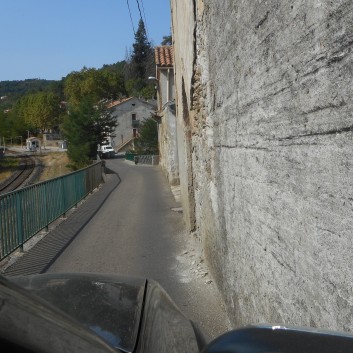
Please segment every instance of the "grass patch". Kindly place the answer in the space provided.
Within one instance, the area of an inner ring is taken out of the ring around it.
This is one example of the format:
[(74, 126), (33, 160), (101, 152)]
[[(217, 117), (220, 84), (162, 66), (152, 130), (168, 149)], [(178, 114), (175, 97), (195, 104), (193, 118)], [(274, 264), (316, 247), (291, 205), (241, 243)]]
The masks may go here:
[(5, 157), (0, 159), (0, 181), (2, 181), (6, 179), (11, 176), (12, 173), (16, 170), (19, 165), (20, 160), (16, 158), (12, 157)]
[(44, 168), (39, 181), (43, 181), (64, 175), (69, 173), (72, 171), (68, 168), (69, 160), (66, 152), (52, 152), (45, 155), (36, 156), (41, 162)]
[[(43, 170), (38, 181), (43, 181), (64, 175), (70, 173), (71, 171), (68, 166), (69, 160), (65, 152), (52, 152), (46, 154), (40, 155), (36, 155), (35, 158), (40, 160), (43, 167)], [(16, 171), (18, 167), (20, 162), (20, 158), (12, 157), (5, 157), (0, 159), (0, 182), (4, 181), (12, 175)]]
[(17, 158), (11, 157), (0, 158), (0, 169), (11, 168), (17, 168), (19, 164), (19, 160)]

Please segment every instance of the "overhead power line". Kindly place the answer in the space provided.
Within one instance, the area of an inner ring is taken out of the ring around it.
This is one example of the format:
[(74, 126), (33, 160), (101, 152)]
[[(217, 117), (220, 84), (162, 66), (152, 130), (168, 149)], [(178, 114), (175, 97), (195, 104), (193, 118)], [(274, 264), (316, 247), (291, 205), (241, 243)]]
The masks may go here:
[(138, 8), (140, 14), (140, 18), (142, 19), (142, 15), (139, 3), (139, 0), (136, 0)]
[[(145, 33), (147, 37), (148, 41), (149, 39), (148, 33), (147, 29), (147, 26), (146, 19), (143, 19), (143, 18), (140, 6), (139, 0), (136, 0), (140, 16), (141, 20), (144, 21), (145, 29)], [(142, 8), (143, 6), (142, 0), (141, 0)]]
[(150, 41), (148, 30), (147, 20), (146, 19), (144, 7), (143, 0), (140, 0), (141, 2), (143, 15), (145, 24), (146, 34), (149, 41)]
[[(148, 40), (150, 41), (148, 27), (145, 12), (144, 7), (143, 0), (136, 0), (137, 5), (140, 17), (143, 22), (144, 22), (145, 32), (146, 35)], [(134, 26), (132, 14), (130, 5), (129, 0), (127, 0), (127, 5), (131, 22), (132, 27), (134, 35), (136, 35), (135, 27)], [(141, 5), (140, 7), (140, 3), (141, 1)], [(142, 12), (141, 10), (142, 7)]]
[(133, 30), (134, 35), (136, 35), (135, 29), (134, 26), (132, 17), (129, 3), (129, 0), (127, 0), (127, 4), (129, 12), (131, 22)]

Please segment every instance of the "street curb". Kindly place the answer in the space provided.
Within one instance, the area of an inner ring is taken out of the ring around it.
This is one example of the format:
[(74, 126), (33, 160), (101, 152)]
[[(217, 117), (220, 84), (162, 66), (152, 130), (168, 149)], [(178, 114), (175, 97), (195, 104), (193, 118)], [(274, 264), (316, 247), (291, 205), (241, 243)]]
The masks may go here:
[(89, 222), (103, 205), (105, 201), (121, 182), (119, 175), (115, 173), (111, 173), (102, 186), (94, 194), (90, 195), (87, 199), (75, 212), (37, 243), (28, 251), (23, 254), (18, 260), (3, 271), (3, 276), (31, 275), (45, 273), (48, 269)]

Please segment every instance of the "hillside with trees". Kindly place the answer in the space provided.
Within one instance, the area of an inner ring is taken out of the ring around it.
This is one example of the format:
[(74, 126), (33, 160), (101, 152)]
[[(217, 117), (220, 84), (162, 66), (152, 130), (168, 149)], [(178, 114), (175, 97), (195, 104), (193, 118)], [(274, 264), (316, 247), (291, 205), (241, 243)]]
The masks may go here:
[(52, 90), (56, 87), (57, 81), (38, 79), (26, 79), (28, 80), (16, 81), (0, 81), (0, 96), (6, 96), (12, 101), (13, 101), (22, 96), (26, 94), (39, 92), (46, 90)]

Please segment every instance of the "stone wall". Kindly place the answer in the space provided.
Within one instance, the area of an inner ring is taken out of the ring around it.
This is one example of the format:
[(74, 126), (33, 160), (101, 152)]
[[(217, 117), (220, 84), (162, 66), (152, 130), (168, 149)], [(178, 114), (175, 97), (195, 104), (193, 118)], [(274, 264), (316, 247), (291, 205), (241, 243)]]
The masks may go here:
[(173, 26), (177, 96), (177, 116), (179, 131), (180, 178), (184, 211), (187, 225), (200, 237), (209, 263), (226, 301), (232, 321), (237, 326), (251, 323), (270, 322), (346, 330), (353, 330), (353, 253), (352, 244), (353, 222), (353, 115), (353, 54), (353, 14), (351, 1), (305, 0), (286, 1), (172, 0)]

